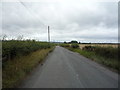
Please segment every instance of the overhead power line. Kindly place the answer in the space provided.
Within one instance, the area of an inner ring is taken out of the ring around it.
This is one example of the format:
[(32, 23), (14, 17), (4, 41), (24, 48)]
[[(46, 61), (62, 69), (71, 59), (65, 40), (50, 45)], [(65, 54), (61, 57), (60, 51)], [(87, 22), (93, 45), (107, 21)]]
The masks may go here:
[(42, 23), (37, 14), (35, 14), (24, 4), (25, 3), (20, 1), (20, 0), (18, 0), (21, 4), (21, 6), (22, 4), (24, 8), (25, 7), (28, 12), (33, 15), (32, 18), (33, 16), (37, 19), (38, 19), (40, 23), (44, 26), (47, 26), (43, 23)]
[[(21, 4), (22, 5), (26, 8), (27, 11), (39, 20), (41, 24), (41, 21), (37, 14), (33, 14), (33, 12), (31, 12), (31, 11), (24, 3), (19, 0), (18, 0)], [(48, 26), (48, 42), (50, 42), (50, 26)], [(47, 25), (46, 26), (43, 22), (42, 25), (46, 27)]]

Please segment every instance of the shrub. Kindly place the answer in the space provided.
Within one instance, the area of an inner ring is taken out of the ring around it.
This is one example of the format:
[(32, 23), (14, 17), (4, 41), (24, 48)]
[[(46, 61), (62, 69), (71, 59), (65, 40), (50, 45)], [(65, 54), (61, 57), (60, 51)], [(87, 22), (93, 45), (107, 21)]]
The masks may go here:
[(17, 56), (26, 55), (30, 53), (39, 49), (43, 49), (52, 48), (50, 47), (55, 46), (51, 43), (45, 42), (41, 42), (33, 40), (20, 41), (18, 40), (9, 40), (7, 41), (3, 41), (2, 44), (2, 57), (6, 57), (6, 59), (12, 59)]
[(69, 43), (78, 43), (78, 42), (74, 40)]
[(60, 46), (65, 47), (70, 47), (70, 45), (68, 44), (60, 44)]
[(76, 43), (70, 45), (72, 46), (70, 47), (75, 48), (79, 48), (79, 45)]

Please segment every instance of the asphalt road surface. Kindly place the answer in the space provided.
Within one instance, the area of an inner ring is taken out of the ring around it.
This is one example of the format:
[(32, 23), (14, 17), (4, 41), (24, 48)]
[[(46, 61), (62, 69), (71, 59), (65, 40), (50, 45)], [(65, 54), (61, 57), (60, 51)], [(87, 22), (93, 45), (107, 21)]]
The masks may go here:
[(49, 55), (46, 59), (42, 66), (40, 65), (33, 71), (27, 79), (23, 81), (23, 82), (20, 86), (20, 88), (117, 88), (118, 86), (118, 74), (113, 72), (94, 62), (82, 56), (77, 53), (72, 52), (64, 48), (57, 46), (54, 51), (50, 54)]

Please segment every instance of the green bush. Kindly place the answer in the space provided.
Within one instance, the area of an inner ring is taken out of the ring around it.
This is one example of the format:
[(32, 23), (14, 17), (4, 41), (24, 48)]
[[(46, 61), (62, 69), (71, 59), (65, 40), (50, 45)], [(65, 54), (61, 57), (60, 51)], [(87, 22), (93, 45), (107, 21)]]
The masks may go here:
[(69, 43), (78, 43), (78, 42), (74, 40)]
[(70, 47), (75, 48), (79, 48), (79, 45), (76, 43), (70, 45), (72, 46)]
[(70, 47), (70, 45), (68, 44), (60, 44), (60, 46), (65, 47)]
[(2, 57), (6, 57), (6, 59), (12, 59), (17, 56), (26, 55), (30, 53), (39, 49), (44, 49), (51, 48), (54, 44), (46, 42), (41, 42), (33, 40), (27, 40), (23, 41), (15, 40), (10, 40), (6, 41), (3, 41), (2, 44)]

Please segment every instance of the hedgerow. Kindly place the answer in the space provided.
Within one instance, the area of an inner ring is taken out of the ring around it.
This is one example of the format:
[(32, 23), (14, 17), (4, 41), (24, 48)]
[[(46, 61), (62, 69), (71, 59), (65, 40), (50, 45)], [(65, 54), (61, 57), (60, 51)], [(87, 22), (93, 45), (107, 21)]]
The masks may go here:
[(3, 41), (2, 44), (2, 57), (4, 58), (5, 56), (6, 60), (11, 59), (12, 59), (17, 56), (18, 56), (18, 57), (22, 55), (26, 55), (39, 49), (45, 49), (50, 48), (54, 45), (51, 43), (45, 42), (41, 42), (33, 40), (27, 40), (23, 41), (15, 40), (10, 40), (6, 41)]

